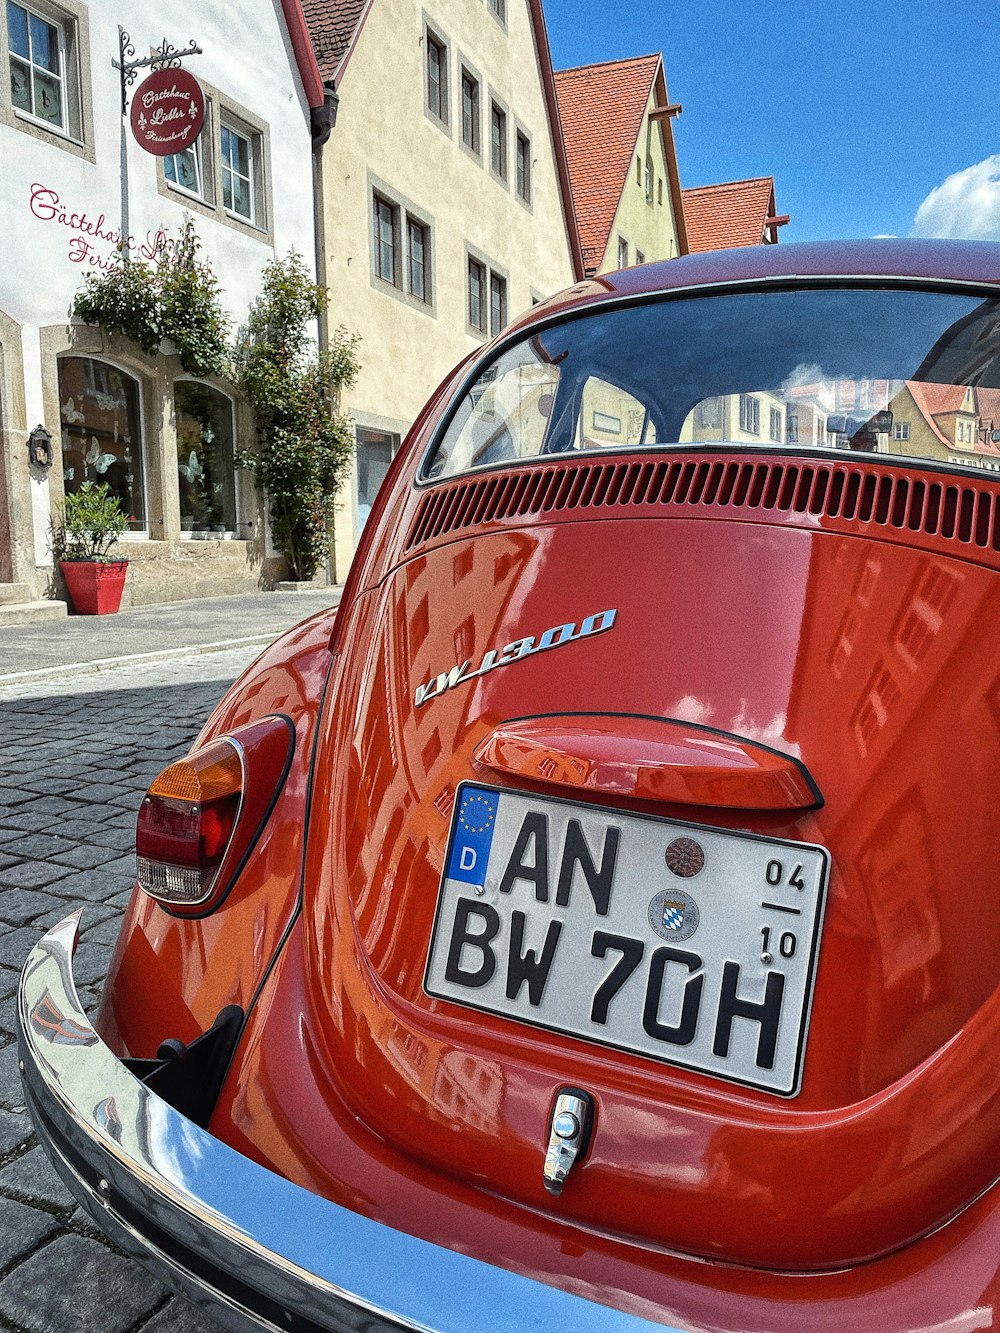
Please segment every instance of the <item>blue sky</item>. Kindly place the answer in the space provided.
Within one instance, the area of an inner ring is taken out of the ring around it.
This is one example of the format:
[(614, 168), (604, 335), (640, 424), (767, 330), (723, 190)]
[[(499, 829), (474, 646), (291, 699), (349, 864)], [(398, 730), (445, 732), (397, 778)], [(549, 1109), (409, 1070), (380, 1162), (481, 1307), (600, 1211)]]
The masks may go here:
[(637, 0), (621, 6), (602, 0), (544, 0), (555, 68), (663, 51), (670, 101), (683, 103), (683, 115), (673, 122), (682, 184), (686, 187), (757, 175), (775, 176), (777, 211), (792, 214), (782, 241), (880, 235), (950, 235), (1000, 239), (1000, 4), (995, 0), (774, 0), (767, 4), (710, 0)]

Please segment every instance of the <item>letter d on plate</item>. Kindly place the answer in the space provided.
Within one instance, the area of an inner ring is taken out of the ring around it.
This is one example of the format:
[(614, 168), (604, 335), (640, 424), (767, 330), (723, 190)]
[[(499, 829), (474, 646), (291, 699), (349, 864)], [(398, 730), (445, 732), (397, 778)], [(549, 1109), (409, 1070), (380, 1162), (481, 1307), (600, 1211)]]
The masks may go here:
[(477, 789), (463, 791), (461, 803), (455, 823), (453, 840), (446, 878), (475, 886), (481, 889), (484, 887), (500, 794)]

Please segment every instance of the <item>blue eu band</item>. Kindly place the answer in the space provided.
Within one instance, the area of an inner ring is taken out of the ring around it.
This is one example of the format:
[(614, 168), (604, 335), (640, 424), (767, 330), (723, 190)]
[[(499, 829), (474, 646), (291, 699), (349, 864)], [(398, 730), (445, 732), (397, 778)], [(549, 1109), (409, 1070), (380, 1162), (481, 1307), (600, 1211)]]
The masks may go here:
[(447, 878), (484, 888), (500, 794), (479, 789), (470, 789), (463, 793), (455, 825), (451, 855), (447, 871)]

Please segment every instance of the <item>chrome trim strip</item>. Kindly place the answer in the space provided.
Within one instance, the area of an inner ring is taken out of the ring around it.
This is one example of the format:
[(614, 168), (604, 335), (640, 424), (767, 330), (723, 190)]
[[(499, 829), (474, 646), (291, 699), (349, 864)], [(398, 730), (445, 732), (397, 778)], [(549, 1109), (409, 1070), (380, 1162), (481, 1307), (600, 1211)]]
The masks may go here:
[(578, 1333), (661, 1333), (664, 1327), (391, 1229), (311, 1193), (249, 1160), (189, 1121), (133, 1077), (95, 1032), (77, 997), (71, 968), (82, 912), (78, 910), (41, 938), (24, 965), (18, 992), (18, 1040), (27, 1101), (38, 1135), (76, 1197), (97, 1223), (169, 1285), (197, 1301), (225, 1326), (235, 1329), (418, 1331), (422, 1333), (522, 1333), (526, 1330), (570, 1329)]

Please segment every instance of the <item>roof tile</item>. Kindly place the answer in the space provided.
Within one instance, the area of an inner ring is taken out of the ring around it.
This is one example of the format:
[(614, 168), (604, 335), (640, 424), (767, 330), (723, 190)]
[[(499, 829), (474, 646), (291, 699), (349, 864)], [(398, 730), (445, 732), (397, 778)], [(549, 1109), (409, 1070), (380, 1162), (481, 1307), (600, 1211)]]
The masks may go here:
[(342, 59), (350, 44), (367, 6), (367, 0), (302, 0), (302, 5), (321, 76), (325, 81), (333, 81)]
[(689, 249), (691, 253), (758, 245), (763, 244), (766, 219), (771, 216), (774, 208), (774, 178), (769, 176), (714, 184), (682, 191), (684, 213), (688, 232)]
[(653, 82), (662, 61), (658, 54), (556, 71), (555, 78), (561, 120), (586, 271), (593, 274), (601, 264), (627, 175), (632, 167), (632, 156)]

